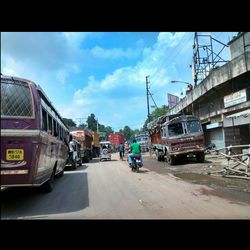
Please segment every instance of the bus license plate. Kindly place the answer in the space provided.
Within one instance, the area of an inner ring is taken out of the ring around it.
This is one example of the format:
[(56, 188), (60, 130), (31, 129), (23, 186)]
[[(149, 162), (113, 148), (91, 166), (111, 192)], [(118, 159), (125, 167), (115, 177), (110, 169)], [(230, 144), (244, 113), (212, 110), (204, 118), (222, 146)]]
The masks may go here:
[(24, 160), (24, 150), (22, 149), (7, 149), (6, 152), (6, 160)]

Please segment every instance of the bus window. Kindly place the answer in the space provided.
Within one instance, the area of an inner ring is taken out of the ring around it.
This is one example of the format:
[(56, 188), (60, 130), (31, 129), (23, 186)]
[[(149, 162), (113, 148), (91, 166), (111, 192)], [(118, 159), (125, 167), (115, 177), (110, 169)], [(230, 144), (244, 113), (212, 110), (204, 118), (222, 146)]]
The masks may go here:
[(53, 133), (52, 133), (56, 138), (58, 135), (57, 128), (57, 124), (55, 120), (53, 118)]
[(5, 79), (1, 79), (1, 116), (28, 117), (32, 117), (33, 115), (33, 103), (30, 89), (27, 83), (17, 81), (17, 80), (13, 81), (9, 81)]
[(48, 116), (48, 131), (51, 135), (52, 133), (52, 118), (49, 114)]
[(42, 107), (42, 129), (43, 131), (47, 131), (47, 113)]

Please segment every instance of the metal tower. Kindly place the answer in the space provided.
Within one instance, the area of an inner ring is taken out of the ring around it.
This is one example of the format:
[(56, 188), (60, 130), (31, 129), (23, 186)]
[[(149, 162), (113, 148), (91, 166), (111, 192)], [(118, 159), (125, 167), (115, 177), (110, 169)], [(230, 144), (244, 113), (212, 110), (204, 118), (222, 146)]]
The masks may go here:
[[(210, 70), (215, 68), (216, 67), (221, 66), (222, 63), (225, 63), (229, 61), (224, 60), (220, 55), (224, 48), (229, 46), (214, 38), (213, 39), (211, 35), (199, 35), (196, 31), (194, 36), (193, 55), (193, 66), (192, 64), (193, 74), (194, 86), (195, 86), (201, 81), (207, 77), (210, 72)], [(218, 50), (220, 51), (217, 53), (213, 50), (215, 50), (215, 45), (217, 49), (218, 44), (220, 46)]]

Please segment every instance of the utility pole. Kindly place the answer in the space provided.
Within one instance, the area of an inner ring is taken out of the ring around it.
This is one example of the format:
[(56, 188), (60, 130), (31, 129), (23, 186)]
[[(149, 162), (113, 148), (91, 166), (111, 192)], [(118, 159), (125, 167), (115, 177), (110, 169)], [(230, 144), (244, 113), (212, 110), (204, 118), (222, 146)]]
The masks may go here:
[(147, 104), (148, 118), (148, 122), (150, 122), (150, 117), (149, 102), (149, 91), (148, 82), (149, 84), (148, 77), (150, 76), (146, 76), (146, 90), (147, 100)]
[(97, 121), (97, 132), (99, 132), (98, 122), (98, 118)]

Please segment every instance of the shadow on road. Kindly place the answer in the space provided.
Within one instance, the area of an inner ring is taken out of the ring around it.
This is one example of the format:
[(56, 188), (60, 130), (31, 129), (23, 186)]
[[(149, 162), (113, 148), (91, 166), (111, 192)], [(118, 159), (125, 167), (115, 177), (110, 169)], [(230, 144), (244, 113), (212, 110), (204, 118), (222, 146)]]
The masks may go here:
[(78, 166), (78, 168), (76, 169), (71, 168), (73, 167), (67, 167), (65, 168), (65, 172), (77, 170), (75, 171), (84, 170), (89, 167), (86, 165), (81, 165), (83, 166)]
[(139, 170), (138, 174), (139, 173), (147, 173), (152, 171), (146, 170)]
[(55, 178), (55, 185), (53, 191), (50, 193), (43, 193), (37, 188), (30, 188), (26, 187), (20, 188), (11, 188), (1, 192), (1, 219), (9, 218), (14, 219), (20, 217), (35, 216), (44, 215), (41, 217), (45, 217), (49, 214), (54, 214), (75, 212), (83, 209), (89, 206), (89, 195), (88, 186), (87, 173), (82, 172), (78, 173), (72, 171), (72, 173), (68, 172), (61, 178)]
[(100, 162), (100, 158), (93, 158), (92, 161), (91, 159), (89, 163), (95, 163)]

